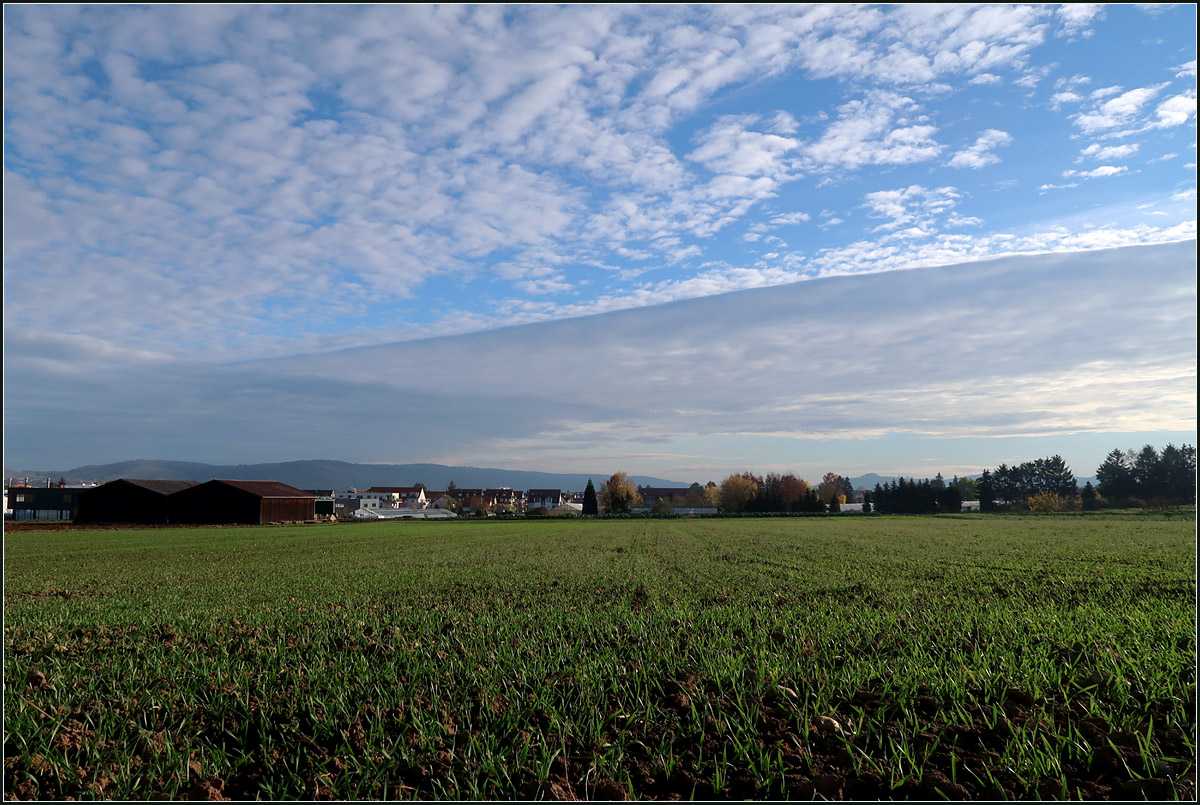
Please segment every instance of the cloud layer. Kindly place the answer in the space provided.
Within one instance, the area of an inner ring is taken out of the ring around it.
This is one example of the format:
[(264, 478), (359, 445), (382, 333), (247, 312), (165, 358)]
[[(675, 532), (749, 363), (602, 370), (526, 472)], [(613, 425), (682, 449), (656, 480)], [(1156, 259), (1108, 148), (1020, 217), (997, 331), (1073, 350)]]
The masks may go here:
[(813, 281), (606, 314), (444, 338), (227, 366), (193, 364), (156, 355), (111, 353), (103, 344), (25, 333), (15, 345), (22, 357), (8, 366), (8, 455), (32, 460), (52, 444), (58, 462), (156, 455), (203, 460), (280, 460), (327, 455), (358, 461), (431, 461), (520, 467), (543, 466), (551, 455), (557, 468), (597, 467), (617, 455), (639, 455), (638, 472), (737, 464), (739, 454), (698, 447), (703, 441), (732, 436), (792, 443), (796, 461), (838, 462), (838, 440), (881, 440), (899, 435), (974, 443), (980, 465), (998, 464), (996, 437), (1194, 430), (1196, 410), (1194, 241), (1075, 254), (1016, 257), (954, 266)]
[[(1123, 13), (1170, 30), (1179, 9), (1152, 18), (1132, 9), (1017, 6), (703, 6), (437, 7), (419, 6), (14, 6), (5, 11), (5, 325), (105, 339), (123, 348), (229, 358), (475, 330), (509, 322), (551, 319), (840, 273), (1007, 253), (988, 237), (1004, 235), (1047, 247), (1046, 215), (1015, 223), (1009, 213), (1068, 170), (1144, 202), (1147, 190), (1119, 184), (1141, 171), (1176, 171), (1125, 164), (1146, 137), (1173, 137), (1195, 118), (1194, 61), (1164, 52), (1156, 79), (1101, 84), (1082, 74), (1047, 78), (1082, 39), (1119, 35)], [(1092, 246), (1173, 239), (1193, 215), (1178, 207), (1164, 220), (1105, 219)], [(957, 209), (940, 219), (908, 209), (911, 226), (879, 226), (879, 199), (915, 189), (943, 194)], [(1030, 160), (1050, 130), (1068, 150), (1054, 166)], [(825, 210), (823, 225), (776, 233), (780, 219), (803, 222)], [(1079, 135), (1096, 141), (1081, 153), (1104, 163), (1073, 168)], [(1017, 182), (1026, 195), (992, 199), (1000, 182)], [(910, 251), (879, 262), (903, 237)]]

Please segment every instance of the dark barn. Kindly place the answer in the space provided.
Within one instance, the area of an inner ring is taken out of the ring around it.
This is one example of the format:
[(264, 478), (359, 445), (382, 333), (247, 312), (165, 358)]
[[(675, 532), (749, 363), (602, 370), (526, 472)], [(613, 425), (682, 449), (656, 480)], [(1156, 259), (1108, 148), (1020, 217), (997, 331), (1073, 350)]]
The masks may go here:
[(165, 524), (172, 522), (169, 513), (170, 496), (174, 493), (197, 485), (196, 481), (125, 479), (118, 479), (79, 494), (78, 513), (74, 521), (81, 523), (110, 523)]
[(180, 524), (263, 524), (277, 522), (302, 522), (315, 520), (315, 495), (276, 481), (252, 481), (216, 479), (172, 494), (169, 503), (172, 522)]

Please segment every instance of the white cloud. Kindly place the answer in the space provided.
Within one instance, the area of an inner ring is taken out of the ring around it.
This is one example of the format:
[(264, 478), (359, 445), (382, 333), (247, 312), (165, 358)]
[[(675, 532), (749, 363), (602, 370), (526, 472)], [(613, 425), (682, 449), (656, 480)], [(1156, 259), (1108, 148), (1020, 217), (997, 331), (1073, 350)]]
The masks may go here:
[(776, 226), (787, 225), (793, 225), (809, 221), (810, 215), (803, 212), (794, 212), (775, 216), (770, 221), (771, 224)]
[(870, 217), (889, 219), (876, 227), (874, 231), (903, 232), (910, 236), (932, 234), (932, 229), (938, 216), (951, 211), (962, 196), (954, 187), (926, 188), (916, 184), (902, 189), (868, 193), (865, 197), (865, 205), (870, 211)]
[(952, 213), (947, 219), (946, 224), (949, 227), (954, 227), (977, 226), (983, 223), (981, 218), (970, 216), (962, 216), (956, 213)]
[(779, 111), (773, 117), (770, 122), (770, 128), (773, 133), (781, 135), (788, 135), (795, 134), (799, 129), (799, 124), (795, 117), (789, 113), (784, 111)]
[(1037, 86), (1042, 77), (1038, 73), (1031, 72), (1012, 82), (1016, 85), (1024, 88), (1031, 89)]
[(1115, 146), (1103, 146), (1093, 143), (1081, 151), (1081, 157), (1088, 157), (1094, 159), (1101, 160), (1120, 159), (1131, 155), (1135, 153), (1139, 150), (1139, 144), (1130, 144)]
[(948, 163), (948, 167), (977, 169), (1000, 162), (998, 157), (993, 154), (992, 150), (998, 147), (1006, 146), (1012, 142), (1012, 137), (1008, 133), (994, 129), (988, 129), (981, 134), (973, 145), (955, 154)]
[(1175, 77), (1180, 78), (1185, 78), (1187, 77), (1196, 78), (1196, 60), (1195, 59), (1173, 68), (1175, 71)]
[(1056, 15), (1062, 27), (1062, 35), (1073, 36), (1090, 37), (1093, 33), (1090, 26), (1094, 20), (1104, 19), (1104, 6), (1100, 4), (1071, 3), (1061, 5), (1057, 10)]
[(980, 73), (970, 79), (968, 83), (974, 85), (991, 85), (1003, 83), (1003, 79), (997, 75), (989, 73)]
[(1052, 109), (1057, 110), (1063, 105), (1069, 103), (1077, 103), (1083, 100), (1082, 96), (1072, 91), (1062, 91), (1054, 94), (1051, 98), (1051, 105)]
[(766, 134), (746, 129), (745, 123), (752, 122), (726, 118), (700, 136), (698, 147), (687, 155), (688, 159), (703, 164), (712, 172), (746, 177), (759, 176), (784, 177), (789, 167), (783, 158), (800, 145), (797, 140), (773, 134)]
[(1063, 172), (1063, 177), (1102, 178), (1122, 174), (1128, 171), (1128, 166), (1121, 166), (1103, 165), (1089, 171), (1084, 171), (1068, 170)]
[(1196, 116), (1197, 108), (1196, 95), (1194, 89), (1182, 94), (1171, 97), (1159, 104), (1155, 111), (1157, 120), (1150, 124), (1150, 128), (1163, 128), (1183, 125)]
[(1091, 83), (1091, 77), (1081, 74), (1075, 74), (1069, 77), (1061, 77), (1057, 79), (1054, 84), (1054, 89), (1071, 88), (1078, 87), (1082, 85)]
[(1071, 117), (1075, 125), (1086, 133), (1127, 125), (1133, 122), (1140, 113), (1142, 108), (1158, 94), (1168, 84), (1163, 84), (1139, 88), (1127, 91), (1095, 107), (1090, 112), (1081, 112)]
[(1123, 89), (1123, 87), (1116, 85), (1099, 88), (1090, 93), (1089, 98), (1093, 100), (1097, 100), (1121, 93)]
[(851, 101), (839, 107), (838, 119), (829, 126), (821, 137), (803, 151), (816, 167), (856, 169), (870, 164), (908, 164), (936, 158), (944, 148), (932, 138), (938, 129), (930, 125), (906, 125), (896, 120), (900, 112), (915, 109), (916, 105), (910, 98), (890, 92), (870, 92), (864, 99)]

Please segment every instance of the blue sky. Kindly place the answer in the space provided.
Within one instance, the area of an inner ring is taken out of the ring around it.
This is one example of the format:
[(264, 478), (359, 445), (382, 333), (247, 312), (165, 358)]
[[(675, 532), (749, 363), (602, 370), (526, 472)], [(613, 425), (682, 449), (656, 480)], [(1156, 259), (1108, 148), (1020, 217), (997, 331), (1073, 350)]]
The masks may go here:
[[(5, 467), (54, 468), (143, 457), (242, 462), (318, 457), (655, 474), (691, 482), (737, 469), (950, 474), (1062, 452), (1079, 474), (1090, 474), (1110, 448), (1195, 440), (1195, 6), (1063, 6), (566, 6), (167, 6), (5, 6), (4, 191)], [(938, 352), (947, 344), (958, 374), (945, 375)]]

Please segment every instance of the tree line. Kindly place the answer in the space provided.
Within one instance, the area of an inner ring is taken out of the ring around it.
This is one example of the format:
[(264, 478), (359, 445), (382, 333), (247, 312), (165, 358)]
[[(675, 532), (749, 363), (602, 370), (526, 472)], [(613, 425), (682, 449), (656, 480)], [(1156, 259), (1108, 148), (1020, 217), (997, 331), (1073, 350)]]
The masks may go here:
[[(934, 479), (903, 478), (875, 485), (874, 490), (855, 490), (850, 479), (829, 471), (816, 487), (792, 474), (740, 472), (728, 476), (719, 484), (712, 481), (680, 491), (679, 505), (717, 508), (724, 513), (814, 513), (839, 511), (842, 503), (862, 501), (863, 512), (920, 514), (961, 511), (963, 501), (978, 500), (982, 511), (1015, 510), (1051, 511), (1116, 507), (1175, 505), (1196, 501), (1196, 449), (1191, 446), (1176, 447), (1170, 443), (1160, 451), (1148, 444), (1139, 451), (1114, 449), (1096, 472), (1098, 489), (1089, 482), (1080, 490), (1070, 467), (1060, 455), (986, 469), (978, 479), (953, 477), (949, 482), (939, 473)], [(624, 472), (617, 472), (596, 489), (590, 479), (584, 497), (583, 514), (629, 513), (634, 506), (650, 505), (654, 514), (671, 514), (676, 503), (661, 500), (645, 501)]]
[(1003, 463), (993, 471), (986, 469), (979, 481), (980, 510), (1015, 509), (1039, 511), (1112, 508), (1155, 507), (1196, 503), (1196, 450), (1194, 446), (1169, 444), (1160, 451), (1151, 445), (1145, 445), (1140, 451), (1113, 449), (1096, 471), (1097, 487), (1089, 481), (1080, 490), (1071, 470), (1059, 455), (1027, 462), (1010, 467)]
[[(704, 486), (694, 482), (688, 489), (679, 491), (678, 505), (693, 507), (709, 507), (732, 513), (775, 512), (824, 512), (845, 502), (855, 494), (850, 480), (829, 472), (816, 488), (792, 474), (769, 473), (762, 476), (746, 471), (727, 476), (720, 484), (710, 481)], [(612, 513), (629, 513), (634, 506), (651, 505), (655, 513), (670, 513), (677, 503), (663, 500), (645, 501), (624, 472), (616, 472), (597, 489), (590, 479), (584, 493), (583, 514), (595, 514), (601, 510)]]
[(1095, 495), (1101, 500), (1098, 505), (1085, 487), (1084, 494), (1085, 508), (1090, 503), (1096, 507), (1106, 502), (1115, 507), (1125, 508), (1138, 503), (1152, 507), (1196, 502), (1196, 447), (1188, 445), (1177, 447), (1169, 443), (1160, 451), (1147, 443), (1140, 451), (1113, 449), (1095, 473), (1099, 485)]
[(919, 482), (914, 478), (906, 480), (902, 477), (895, 481), (876, 485), (873, 492), (864, 496), (863, 511), (868, 513), (872, 511), (885, 514), (910, 514), (957, 513), (961, 511), (963, 500), (962, 491), (965, 487), (956, 477), (952, 483), (946, 483), (940, 472), (934, 480), (926, 479)]
[(996, 510), (1002, 503), (1022, 506), (1029, 505), (1047, 510), (1071, 508), (1070, 503), (1078, 497), (1078, 489), (1074, 474), (1061, 456), (1056, 455), (1025, 462), (1011, 467), (1002, 463), (994, 471), (985, 470), (979, 481), (979, 498), (981, 511)]

